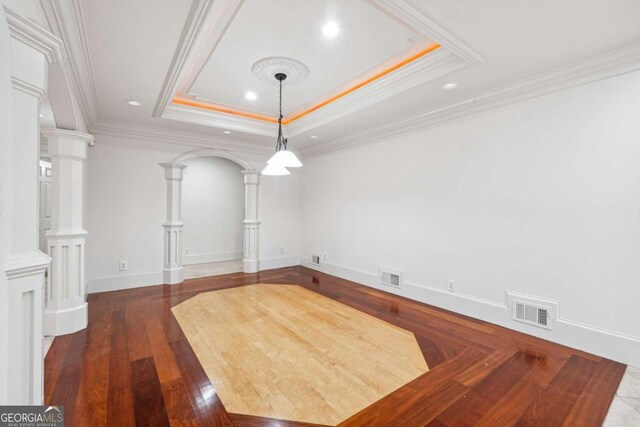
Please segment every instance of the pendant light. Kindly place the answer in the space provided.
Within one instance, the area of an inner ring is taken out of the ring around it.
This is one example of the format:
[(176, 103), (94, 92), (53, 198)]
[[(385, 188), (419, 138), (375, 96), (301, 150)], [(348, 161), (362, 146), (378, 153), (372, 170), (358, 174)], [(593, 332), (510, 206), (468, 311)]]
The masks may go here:
[(279, 94), (280, 96), (278, 124), (278, 135), (276, 145), (276, 153), (267, 161), (267, 165), (262, 172), (263, 175), (288, 175), (290, 172), (285, 168), (294, 167), (301, 167), (302, 164), (295, 154), (287, 150), (288, 139), (284, 137), (282, 129), (282, 121), (283, 117), (282, 112), (282, 83), (287, 77), (287, 75), (283, 73), (278, 73), (274, 76), (279, 82)]
[(288, 169), (283, 166), (273, 163), (268, 163), (266, 167), (263, 169), (261, 173), (262, 175), (277, 176), (289, 175), (290, 173)]

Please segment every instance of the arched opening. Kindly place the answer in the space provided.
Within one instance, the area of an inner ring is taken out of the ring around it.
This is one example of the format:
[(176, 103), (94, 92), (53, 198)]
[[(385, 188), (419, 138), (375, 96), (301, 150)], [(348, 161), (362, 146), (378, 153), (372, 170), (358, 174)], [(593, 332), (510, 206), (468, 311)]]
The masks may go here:
[(202, 156), (186, 161), (182, 186), (182, 222), (184, 223), (182, 241), (182, 257), (184, 270), (183, 279), (203, 277), (242, 271), (244, 203), (244, 183), (242, 169), (237, 163), (221, 157)]
[(184, 249), (183, 192), (183, 185), (185, 170), (194, 159), (205, 158), (221, 158), (234, 163), (240, 167), (243, 176), (244, 194), (244, 218), (242, 222), (242, 271), (246, 273), (253, 273), (258, 271), (258, 253), (259, 225), (257, 208), (259, 177), (259, 171), (255, 170), (251, 165), (238, 157), (225, 151), (213, 149), (201, 149), (189, 152), (179, 156), (169, 163), (160, 163), (165, 170), (165, 178), (167, 182), (167, 216), (164, 225), (164, 251), (163, 274), (165, 284), (174, 284), (181, 283), (184, 279), (183, 263)]

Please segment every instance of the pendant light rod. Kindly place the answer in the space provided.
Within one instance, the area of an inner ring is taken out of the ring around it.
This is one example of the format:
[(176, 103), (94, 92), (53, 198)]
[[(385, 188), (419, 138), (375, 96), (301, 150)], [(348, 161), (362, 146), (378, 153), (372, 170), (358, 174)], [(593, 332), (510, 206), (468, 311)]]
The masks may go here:
[(279, 81), (279, 104), (278, 127), (278, 134), (275, 153), (267, 162), (267, 165), (262, 172), (263, 175), (289, 175), (288, 167), (298, 168), (302, 166), (302, 164), (295, 154), (287, 150), (288, 139), (284, 137), (282, 127), (282, 121), (283, 117), (282, 108), (282, 96), (283, 82), (288, 76), (284, 73), (277, 73), (273, 76)]
[(284, 138), (282, 130), (282, 121), (283, 117), (282, 110), (282, 90), (283, 82), (288, 76), (284, 73), (276, 73), (274, 77), (279, 81), (279, 105), (278, 128), (278, 136), (276, 146), (276, 153), (282, 149), (287, 149), (287, 144), (288, 142), (286, 138)]

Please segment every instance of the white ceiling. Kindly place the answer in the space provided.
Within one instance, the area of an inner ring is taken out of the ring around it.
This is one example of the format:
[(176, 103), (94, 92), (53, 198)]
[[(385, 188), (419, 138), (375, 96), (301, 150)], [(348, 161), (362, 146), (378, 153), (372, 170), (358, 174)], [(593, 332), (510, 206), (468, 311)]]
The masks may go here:
[[(311, 113), (304, 123), (290, 125), (290, 148), (308, 154), (322, 151), (323, 147), (337, 147), (356, 135), (393, 121), (402, 121), (419, 113), (423, 116), (509, 88), (515, 90), (512, 83), (524, 79), (537, 82), (569, 64), (584, 64), (580, 70), (589, 71), (589, 61), (606, 61), (615, 49), (640, 47), (640, 2), (636, 0), (564, 0), (529, 2), (498, 0), (254, 0), (215, 0), (211, 13), (228, 6), (228, 19), (217, 22), (213, 16), (201, 29), (203, 40), (214, 37), (212, 43), (193, 44), (199, 50), (186, 58), (181, 77), (193, 78), (191, 92), (203, 99), (240, 109), (275, 115), (277, 104), (277, 89), (258, 81), (251, 73), (251, 67), (257, 60), (271, 56), (286, 56), (302, 61), (311, 69), (309, 79), (285, 89), (285, 111), (291, 111), (321, 99), (346, 84), (400, 57), (415, 44), (435, 40), (452, 56), (438, 59), (442, 64), (465, 49), (481, 58), (414, 81), (414, 87), (396, 82), (393, 91), (372, 86), (360, 91), (370, 91), (367, 98), (352, 93), (335, 105)], [(80, 78), (94, 81), (83, 86), (87, 91), (94, 90), (97, 107), (96, 128), (109, 129), (119, 126), (141, 129), (170, 129), (211, 138), (212, 146), (219, 142), (270, 151), (274, 143), (268, 126), (257, 133), (248, 126), (232, 125), (233, 117), (212, 120), (199, 112), (199, 119), (179, 121), (154, 116), (154, 110), (176, 68), (175, 56), (184, 45), (194, 20), (192, 0), (73, 0), (78, 22), (63, 13), (64, 23), (83, 27), (84, 43), (70, 43), (76, 65), (84, 61), (89, 75), (79, 71)], [(402, 20), (386, 12), (387, 6), (413, 11), (409, 16), (421, 16), (443, 32), (426, 35), (418, 21)], [(337, 21), (343, 30), (334, 39), (326, 39), (320, 28), (329, 19)], [(243, 99), (246, 90), (254, 91), (259, 97), (254, 103)], [(125, 104), (124, 99), (136, 99), (144, 104), (136, 108)], [(457, 89), (446, 91), (441, 87), (447, 82), (457, 82)], [(519, 82), (517, 89), (525, 92), (531, 85)], [(221, 133), (228, 128), (235, 130), (230, 136)]]
[[(361, 76), (376, 71), (416, 45), (425, 46), (428, 40), (405, 25), (393, 19), (366, 1), (358, 0), (322, 0), (306, 1), (274, 0), (267, 1), (247, 0), (241, 7), (195, 82), (190, 93), (201, 99), (239, 109), (277, 116), (278, 112), (277, 88), (260, 81), (252, 74), (252, 65), (262, 58), (275, 57), (294, 58), (307, 66), (310, 71), (309, 77), (299, 84), (285, 89), (284, 115), (317, 102)], [(338, 36), (329, 38), (323, 35), (322, 26), (329, 21), (337, 22), (341, 30)], [(251, 90), (258, 95), (255, 101), (245, 100), (244, 93)]]

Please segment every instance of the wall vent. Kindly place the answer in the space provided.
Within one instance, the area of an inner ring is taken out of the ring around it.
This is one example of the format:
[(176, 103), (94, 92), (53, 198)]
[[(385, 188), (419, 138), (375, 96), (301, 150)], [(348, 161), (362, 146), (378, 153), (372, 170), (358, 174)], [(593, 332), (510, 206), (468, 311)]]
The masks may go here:
[(310, 256), (310, 260), (311, 264), (318, 265), (320, 265), (321, 261), (320, 262), (321, 258), (319, 254), (311, 254)]
[(382, 284), (398, 288), (401, 286), (402, 280), (402, 271), (396, 269), (392, 269), (384, 267), (379, 267), (379, 277)]
[(516, 321), (543, 328), (548, 329), (552, 329), (552, 323), (555, 318), (557, 312), (558, 302), (556, 301), (516, 294), (507, 292), (507, 295), (511, 309), (512, 319)]
[(545, 308), (533, 306), (528, 304), (516, 301), (515, 306), (514, 320), (516, 320), (542, 327), (548, 328), (549, 309)]

